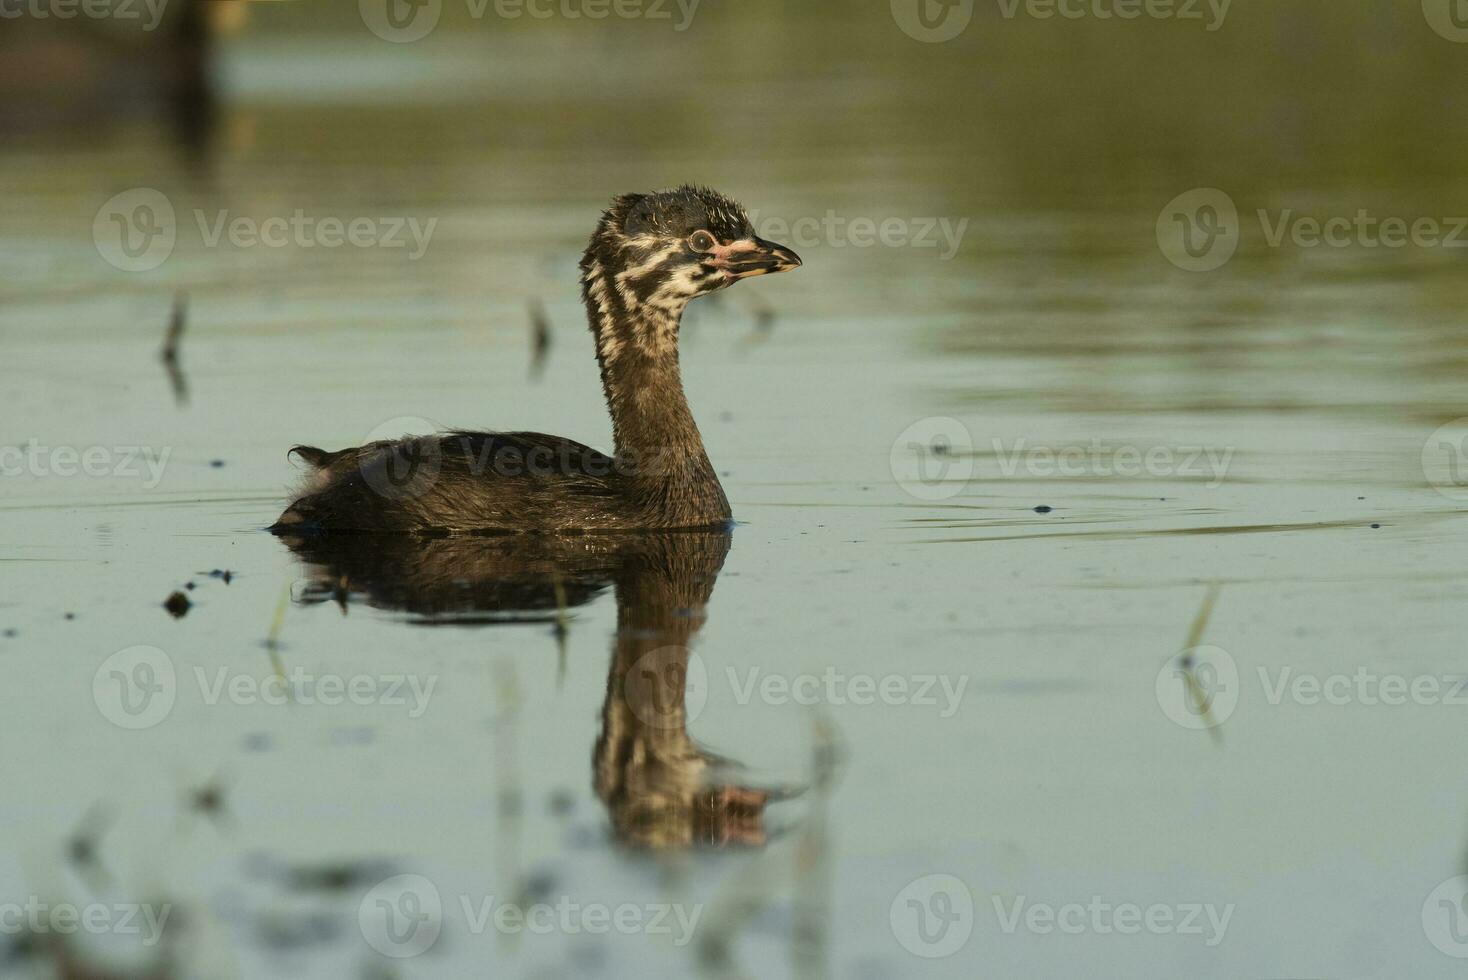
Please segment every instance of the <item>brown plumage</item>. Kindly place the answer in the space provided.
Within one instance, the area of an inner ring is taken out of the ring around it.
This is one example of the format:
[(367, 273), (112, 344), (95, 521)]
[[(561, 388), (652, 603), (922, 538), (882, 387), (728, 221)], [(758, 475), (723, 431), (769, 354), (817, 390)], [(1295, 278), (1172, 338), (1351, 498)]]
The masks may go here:
[(613, 427), (615, 453), (609, 456), (569, 439), (532, 432), (453, 432), (402, 438), (334, 452), (299, 445), (291, 452), (314, 468), (304, 489), (272, 529), (278, 531), (500, 532), (665, 529), (719, 526), (732, 515), (684, 395), (678, 360), (678, 329), (683, 310), (691, 299), (753, 276), (796, 268), (801, 262), (791, 250), (758, 238), (741, 206), (708, 189), (684, 187), (679, 190), (618, 197), (602, 217), (581, 262), (582, 289)]

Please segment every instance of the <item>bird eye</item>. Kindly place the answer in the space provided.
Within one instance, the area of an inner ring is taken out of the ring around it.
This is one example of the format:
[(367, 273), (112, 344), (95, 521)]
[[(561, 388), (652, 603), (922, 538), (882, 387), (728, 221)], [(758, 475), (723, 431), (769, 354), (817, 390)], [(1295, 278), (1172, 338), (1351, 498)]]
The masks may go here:
[(691, 235), (688, 240), (691, 247), (696, 251), (703, 252), (707, 252), (713, 249), (716, 244), (714, 237), (707, 230), (698, 230)]

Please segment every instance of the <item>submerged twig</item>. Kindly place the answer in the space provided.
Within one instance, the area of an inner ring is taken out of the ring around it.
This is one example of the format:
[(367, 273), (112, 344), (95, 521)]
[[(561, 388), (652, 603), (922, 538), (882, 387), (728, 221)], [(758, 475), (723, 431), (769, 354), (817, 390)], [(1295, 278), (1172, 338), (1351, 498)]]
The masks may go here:
[(188, 404), (188, 391), (187, 382), (182, 370), (179, 358), (180, 343), (187, 321), (188, 299), (187, 293), (180, 291), (176, 293), (169, 324), (160, 353), (160, 358), (166, 370), (177, 405), (182, 406)]
[(544, 370), (551, 344), (551, 332), (550, 323), (542, 301), (538, 298), (531, 300), (529, 309), (531, 322), (532, 339), (529, 375), (531, 380), (539, 380)]
[[(516, 734), (518, 716), (522, 701), (513, 660), (499, 659), (494, 668), (496, 715), (494, 723), (497, 792), (498, 854), (496, 862), (499, 879), (508, 886), (508, 893), (513, 897), (508, 905), (524, 908), (525, 881), (519, 862), (523, 806), (523, 793), (517, 765)], [(508, 942), (513, 943), (515, 933), (508, 933)]]
[[(291, 597), (291, 589), (288, 584), (284, 590), (275, 610), (271, 625), (263, 645), (267, 650), (275, 675), (285, 682), (285, 669), (279, 653), (281, 645), (279, 639), (282, 630), (287, 607)], [(282, 683), (287, 697), (293, 699), (289, 685)]]
[(563, 687), (567, 669), (567, 644), (569, 633), (568, 603), (566, 589), (558, 573), (553, 573), (552, 583), (557, 604), (556, 619), (553, 630), (557, 642), (558, 658), (557, 685), (558, 690)]
[(1188, 695), (1192, 700), (1195, 714), (1202, 718), (1215, 743), (1221, 743), (1222, 735), (1219, 722), (1215, 720), (1212, 710), (1214, 695), (1206, 690), (1198, 680), (1192, 651), (1197, 648), (1205, 631), (1221, 588), (1218, 583), (1213, 583), (1206, 594), (1191, 626), (1183, 647), (1183, 654), (1180, 662)]
[(830, 975), (829, 951), (833, 869), (830, 851), (828, 804), (830, 792), (834, 784), (839, 752), (835, 729), (825, 717), (818, 715), (812, 723), (813, 742), (811, 755), (812, 791), (809, 814), (797, 843), (795, 892), (793, 905), (792, 960), (796, 976), (818, 980)]

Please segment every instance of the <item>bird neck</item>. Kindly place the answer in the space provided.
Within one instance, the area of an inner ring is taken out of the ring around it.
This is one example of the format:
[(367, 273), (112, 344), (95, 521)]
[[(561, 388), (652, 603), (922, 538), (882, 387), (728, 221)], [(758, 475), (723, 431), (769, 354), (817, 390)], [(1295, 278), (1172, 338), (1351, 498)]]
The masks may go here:
[(604, 391), (613, 427), (615, 454), (629, 465), (629, 471), (647, 477), (663, 477), (669, 480), (697, 481), (706, 478), (716, 481), (684, 391), (679, 364), (678, 333), (682, 308), (639, 303), (602, 280), (594, 278), (587, 283), (586, 302), (591, 329), (595, 337)]

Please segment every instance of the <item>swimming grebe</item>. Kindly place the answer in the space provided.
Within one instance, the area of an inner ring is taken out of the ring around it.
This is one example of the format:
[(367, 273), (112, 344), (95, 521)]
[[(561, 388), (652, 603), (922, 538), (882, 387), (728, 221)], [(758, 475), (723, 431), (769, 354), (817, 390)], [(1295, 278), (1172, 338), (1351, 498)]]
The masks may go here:
[(792, 250), (757, 237), (742, 206), (709, 189), (685, 186), (672, 191), (618, 196), (603, 214), (580, 263), (582, 291), (613, 426), (614, 457), (567, 439), (533, 432), (453, 432), (384, 441), (334, 452), (299, 445), (291, 451), (314, 468), (305, 488), (272, 529), (278, 532), (325, 531), (488, 532), (665, 529), (709, 527), (727, 524), (732, 514), (686, 401), (679, 372), (678, 335), (681, 314), (690, 300), (745, 278), (793, 269), (802, 263)]

